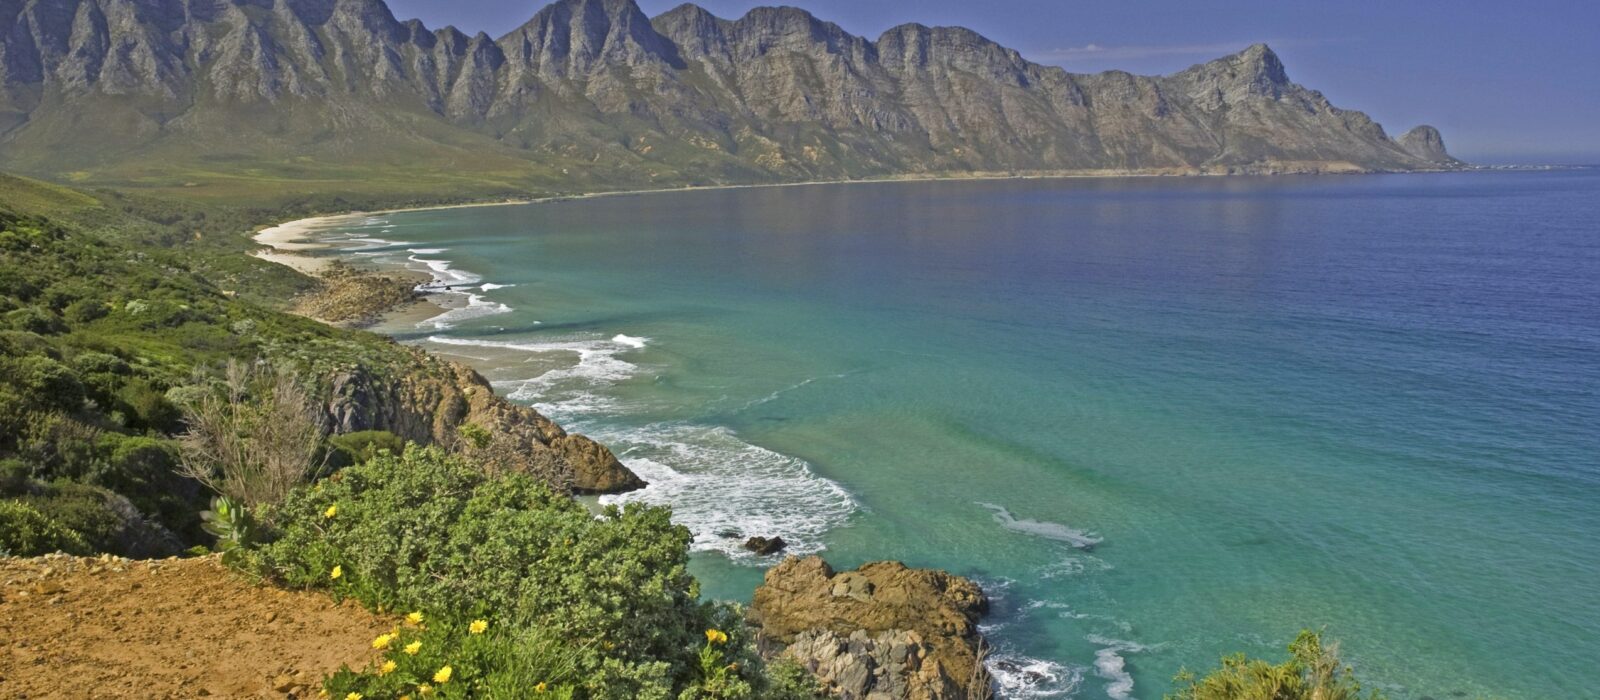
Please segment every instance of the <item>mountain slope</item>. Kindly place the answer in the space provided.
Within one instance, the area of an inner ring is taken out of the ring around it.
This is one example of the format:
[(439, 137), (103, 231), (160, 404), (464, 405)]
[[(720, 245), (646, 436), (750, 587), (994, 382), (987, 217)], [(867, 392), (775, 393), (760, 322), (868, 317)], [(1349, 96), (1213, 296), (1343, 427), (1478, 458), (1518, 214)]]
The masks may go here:
[(1173, 172), (1407, 170), (1457, 165), (1425, 138), (1402, 146), (1362, 113), (1337, 109), (1320, 94), (1291, 82), (1277, 56), (1263, 44), (1164, 78), (1110, 72), (1086, 76), (1035, 63), (967, 29), (903, 24), (870, 41), (795, 8), (759, 8), (734, 21), (689, 4), (649, 19), (632, 0), (559, 0), (499, 40), (397, 20), (380, 0), (7, 0), (0, 4), (0, 167), (89, 181), (196, 187), (219, 195), (250, 186), (301, 188), (352, 186), (413, 191), (430, 186), (507, 194), (537, 189), (977, 172), (1138, 170)]

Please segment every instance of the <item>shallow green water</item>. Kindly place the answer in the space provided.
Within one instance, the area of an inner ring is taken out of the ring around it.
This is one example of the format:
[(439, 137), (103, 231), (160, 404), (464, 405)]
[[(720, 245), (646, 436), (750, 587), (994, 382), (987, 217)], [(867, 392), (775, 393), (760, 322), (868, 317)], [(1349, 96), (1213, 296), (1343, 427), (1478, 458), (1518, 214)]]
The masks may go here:
[(409, 213), (353, 222), (329, 236), (374, 262), (427, 267), (476, 295), (473, 305), (397, 336), (475, 361), (503, 392), (609, 444), (654, 487), (630, 497), (671, 504), (697, 535), (696, 570), (716, 597), (746, 599), (765, 565), (719, 533), (784, 536), (800, 552), (821, 551), (838, 567), (889, 557), (977, 577), (998, 600), (988, 624), (1006, 697), (1158, 698), (1179, 666), (1204, 667), (1229, 650), (1276, 656), (1301, 627), (1326, 627), (1361, 673), (1401, 697), (1590, 698), (1589, 674), (1600, 647), (1600, 175), (1580, 172), (1259, 179), (1021, 181), (824, 186), (644, 195), (539, 205)]

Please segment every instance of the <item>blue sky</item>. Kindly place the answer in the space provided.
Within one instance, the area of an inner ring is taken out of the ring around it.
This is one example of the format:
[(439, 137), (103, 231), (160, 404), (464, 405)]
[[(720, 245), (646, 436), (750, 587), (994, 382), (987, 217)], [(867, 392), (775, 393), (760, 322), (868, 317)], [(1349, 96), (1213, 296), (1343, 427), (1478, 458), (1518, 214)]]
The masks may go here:
[[(857, 34), (874, 37), (891, 26), (907, 22), (967, 26), (1038, 61), (1081, 72), (1118, 68), (1140, 73), (1167, 73), (1265, 40), (1282, 56), (1292, 80), (1322, 91), (1338, 106), (1367, 111), (1394, 135), (1422, 122), (1440, 127), (1452, 152), (1475, 162), (1600, 162), (1600, 3), (1552, 0), (1513, 2), (1413, 0), (1323, 2), (1159, 0), (790, 0), (786, 3), (739, 0), (706, 0), (697, 3), (723, 17), (736, 18), (752, 7), (770, 4), (796, 4)], [(485, 31), (497, 37), (519, 25), (545, 4), (542, 0), (388, 0), (397, 17), (421, 17), (431, 28), (452, 24), (466, 31)], [(638, 0), (651, 16), (680, 5), (681, 0)]]

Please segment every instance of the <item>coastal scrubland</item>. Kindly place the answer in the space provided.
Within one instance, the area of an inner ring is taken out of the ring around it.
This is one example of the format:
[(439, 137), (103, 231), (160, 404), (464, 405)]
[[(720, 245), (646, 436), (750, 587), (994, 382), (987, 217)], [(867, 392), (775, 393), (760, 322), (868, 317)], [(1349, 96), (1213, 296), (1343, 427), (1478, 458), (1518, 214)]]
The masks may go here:
[[(312, 206), (348, 206), (338, 197), (285, 209), (237, 208), (104, 191), (86, 192), (23, 178), (3, 177), (0, 188), (0, 551), (9, 557), (72, 555), (162, 559), (166, 571), (193, 570), (206, 589), (310, 591), (277, 601), (353, 601), (375, 617), (336, 612), (285, 633), (317, 638), (316, 653), (291, 654), (260, 646), (253, 682), (272, 692), (326, 691), (337, 697), (410, 697), (743, 698), (809, 698), (840, 691), (839, 677), (822, 684), (794, 657), (758, 653), (761, 630), (738, 606), (704, 600), (687, 568), (689, 535), (664, 509), (633, 506), (594, 513), (570, 497), (590, 472), (612, 470), (601, 482), (622, 483), (614, 457), (529, 411), (497, 400), (482, 379), (376, 335), (340, 329), (288, 312), (291, 299), (319, 289), (319, 282), (248, 256), (247, 233), (269, 217), (287, 218)], [(193, 599), (194, 607), (166, 624), (201, 625), (226, 605), (209, 593), (179, 592), (124, 558), (24, 562), (0, 604), (25, 606), (30, 594), (58, 602), (29, 612), (31, 623), (78, 626), (116, 591)], [(1358, 688), (1330, 650), (1312, 634), (1298, 640), (1283, 665), (1231, 657), (1211, 675), (1179, 677), (1177, 698), (1354, 698)], [(16, 652), (42, 659), (91, 658), (69, 640), (39, 641)], [(150, 675), (151, 683), (194, 688), (218, 680), (182, 662), (183, 673)], [(0, 688), (50, 695), (49, 680), (22, 673), (0, 678)], [(62, 583), (40, 583), (70, 569), (76, 591), (52, 598)], [(239, 649), (225, 624), (214, 658)], [(968, 685), (942, 697), (982, 697), (988, 690)], [(170, 651), (152, 636), (144, 663)], [(954, 643), (982, 645), (975, 631)], [(373, 293), (401, 299), (392, 284)]]

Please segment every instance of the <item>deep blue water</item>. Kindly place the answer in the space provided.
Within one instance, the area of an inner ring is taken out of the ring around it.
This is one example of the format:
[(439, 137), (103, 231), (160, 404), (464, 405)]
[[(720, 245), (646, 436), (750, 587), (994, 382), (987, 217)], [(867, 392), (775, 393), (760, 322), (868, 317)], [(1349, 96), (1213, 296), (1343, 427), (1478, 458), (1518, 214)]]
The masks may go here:
[(332, 238), (365, 238), (363, 258), (434, 269), (475, 289), (475, 305), (419, 327), (389, 328), (408, 341), (475, 361), (506, 393), (610, 444), (655, 487), (632, 497), (670, 504), (697, 535), (696, 570), (713, 596), (746, 599), (765, 566), (718, 531), (781, 536), (844, 567), (887, 557), (976, 577), (998, 600), (989, 624), (1009, 697), (1158, 698), (1179, 667), (1206, 668), (1230, 650), (1275, 657), (1301, 627), (1325, 628), (1363, 677), (1401, 697), (1585, 698), (1600, 649), (1600, 171), (1342, 177), (1064, 180), (870, 184), (689, 192), (393, 215), (347, 223)]

